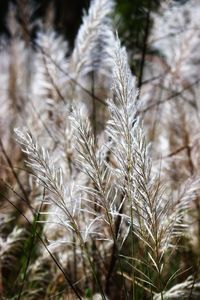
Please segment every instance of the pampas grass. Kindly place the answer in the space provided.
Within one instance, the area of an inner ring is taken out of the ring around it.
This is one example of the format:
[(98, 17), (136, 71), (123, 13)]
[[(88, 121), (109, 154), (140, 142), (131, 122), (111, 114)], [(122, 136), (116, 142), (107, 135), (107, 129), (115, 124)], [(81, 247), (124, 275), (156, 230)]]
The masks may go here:
[[(6, 122), (1, 122), (5, 129), (1, 131), (2, 199), (2, 224), (0, 228), (0, 295), (5, 299), (88, 299), (177, 299), (178, 295), (184, 299), (197, 299), (199, 294), (199, 235), (199, 200), (198, 149), (192, 146), (198, 139), (198, 134), (189, 119), (198, 125), (198, 106), (182, 92), (180, 88), (185, 88), (185, 74), (180, 65), (172, 63), (172, 55), (166, 52), (162, 59), (168, 64), (168, 74), (163, 78), (163, 69), (159, 70), (163, 87), (158, 86), (160, 78), (141, 86), (139, 97), (137, 78), (131, 72), (125, 47), (121, 45), (118, 35), (113, 33), (111, 17), (114, 11), (114, 2), (110, 0), (93, 0), (83, 19), (72, 53), (68, 49), (67, 42), (51, 28), (47, 28), (42, 22), (32, 46), (24, 27), (32, 29), (24, 9), (24, 23), (15, 30), (18, 23), (13, 14), (9, 24), (13, 29), (13, 36), (8, 46), (9, 52), (1, 49), (4, 60), (0, 60), (0, 67), (4, 75), (0, 79), (6, 88), (1, 97), (2, 107), (1, 116)], [(149, 42), (154, 39), (153, 46), (162, 51), (169, 51), (169, 46), (165, 49), (162, 43), (157, 42), (157, 25), (164, 20), (156, 14), (154, 30)], [(184, 53), (183, 66), (191, 66), (192, 51), (189, 46)], [(175, 52), (180, 54), (186, 37), (181, 33), (180, 43), (174, 43)], [(145, 62), (143, 75), (147, 76), (156, 65)], [(162, 6), (166, 15), (177, 12), (177, 7), (167, 8)], [(186, 8), (193, 12), (188, 3), (179, 11), (181, 21)], [(160, 88), (168, 100), (157, 99)], [(183, 76), (184, 80), (174, 80), (175, 71)], [(177, 101), (171, 104), (171, 92), (176, 93)], [(190, 254), (192, 258), (191, 263), (186, 257)], [(31, 53), (32, 61), (27, 68)], [(12, 149), (17, 149), (12, 157)], [(165, 30), (173, 31), (170, 26)], [(169, 91), (172, 80), (174, 85)], [(12, 279), (15, 284), (10, 288)], [(161, 119), (159, 113), (166, 118)]]

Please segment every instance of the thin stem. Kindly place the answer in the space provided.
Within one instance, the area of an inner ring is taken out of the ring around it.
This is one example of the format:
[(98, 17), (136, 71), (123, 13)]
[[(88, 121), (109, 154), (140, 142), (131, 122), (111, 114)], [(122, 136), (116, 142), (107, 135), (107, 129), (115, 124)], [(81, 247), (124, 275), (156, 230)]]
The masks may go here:
[[(41, 201), (41, 204), (37, 213), (36, 217), (32, 226), (31, 241), (30, 245), (30, 249), (28, 255), (26, 264), (23, 276), (22, 284), (18, 295), (17, 300), (20, 300), (23, 290), (25, 282), (27, 275), (28, 268), (30, 263), (32, 254), (34, 249), (35, 244), (36, 232), (38, 223), (37, 223), (39, 220), (40, 212), (42, 208), (43, 203)], [(45, 190), (44, 188), (43, 198), (44, 200), (45, 194)]]
[[(47, 246), (40, 235), (36, 230), (35, 233), (38, 238), (43, 245), (50, 256), (56, 265), (60, 270), (64, 277), (66, 281), (67, 282), (74, 293), (79, 300), (82, 300), (82, 298), (77, 290), (72, 283), (70, 278), (63, 269), (62, 267), (54, 256), (49, 250)], [(18, 207), (4, 195), (0, 192), (0, 195), (15, 208), (20, 215), (27, 221), (27, 223), (31, 225), (31, 223), (28, 219)]]

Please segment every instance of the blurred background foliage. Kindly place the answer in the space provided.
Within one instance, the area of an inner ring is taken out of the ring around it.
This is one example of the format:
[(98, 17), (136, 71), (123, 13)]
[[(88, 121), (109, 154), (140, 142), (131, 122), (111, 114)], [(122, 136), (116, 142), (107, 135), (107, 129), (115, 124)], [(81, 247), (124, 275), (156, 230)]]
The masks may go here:
[[(48, 12), (50, 5), (54, 10), (54, 24), (56, 29), (66, 35), (71, 45), (72, 45), (81, 22), (83, 11), (88, 9), (91, 0), (0, 0), (0, 32), (9, 35), (9, 33), (6, 24), (6, 17), (9, 5), (11, 3), (18, 5), (22, 3), (26, 4), (31, 3), (35, 8), (33, 19), (38, 18), (44, 18)], [(121, 38), (125, 43), (127, 48), (135, 51), (143, 49), (147, 28), (150, 32), (150, 26), (151, 22), (150, 13), (153, 11), (157, 11), (161, 3), (167, 1), (161, 0), (116, 0), (117, 4), (116, 6), (117, 24)], [(172, 0), (175, 2), (183, 4), (189, 0)]]
[[(141, 87), (143, 78), (143, 71), (145, 62), (146, 54), (151, 52), (151, 45), (147, 43), (149, 34), (151, 32), (152, 22), (152, 13), (158, 11), (159, 7), (165, 0), (116, 0), (116, 6), (114, 20), (115, 27), (118, 31), (121, 40), (125, 45), (130, 55), (130, 61), (131, 69), (138, 79), (138, 86)], [(40, 19), (44, 20), (50, 18), (52, 19), (53, 25), (56, 30), (64, 35), (68, 41), (70, 49), (73, 49), (74, 41), (77, 33), (80, 26), (84, 10), (87, 11), (91, 0), (0, 0), (0, 33), (5, 35), (9, 38), (10, 34), (6, 24), (6, 20), (9, 4), (13, 3), (18, 7), (19, 19), (20, 22), (20, 11), (22, 6), (31, 5), (33, 8), (33, 14), (30, 21), (33, 22)], [(36, 21), (35, 24), (32, 28), (32, 37), (34, 38), (38, 25)], [(184, 4), (187, 0), (173, 0), (172, 3)]]
[[(161, 0), (117, 0), (116, 3), (115, 17), (114, 15), (115, 28), (117, 28), (121, 40), (125, 45), (131, 56), (131, 67), (138, 79), (138, 86), (140, 87), (142, 83), (144, 63), (146, 54), (149, 50), (147, 46), (147, 40), (152, 24), (151, 13), (158, 10)], [(8, 9), (10, 3), (14, 3), (18, 7), (19, 19), (20, 22), (20, 10), (23, 5), (29, 5), (33, 6), (33, 14), (30, 21), (32, 22), (41, 19), (49, 18), (49, 14), (53, 14), (52, 18), (54, 27), (58, 32), (63, 34), (68, 40), (70, 48), (73, 48), (75, 38), (82, 19), (83, 12), (88, 9), (91, 0), (28, 0), (0, 0), (0, 32), (7, 35), (9, 38), (10, 34), (6, 25), (6, 17)], [(34, 36), (37, 31), (37, 22), (33, 29), (32, 36)]]
[[(19, 6), (19, 2), (26, 4), (29, 2), (34, 5), (35, 9), (33, 18), (41, 18), (45, 17), (51, 5), (54, 9), (54, 24), (56, 29), (66, 35), (71, 45), (72, 45), (77, 32), (80, 25), (83, 9), (87, 10), (90, 4), (90, 0), (33, 0), (26, 1), (22, 0), (0, 0), (0, 29), (1, 33), (9, 34), (6, 24), (6, 16), (8, 9), (10, 3), (14, 3)], [(116, 12), (118, 29), (123, 40), (129, 49), (141, 49), (143, 46), (144, 37), (146, 32), (147, 25), (149, 25), (149, 12), (158, 9), (160, 0), (117, 0)]]

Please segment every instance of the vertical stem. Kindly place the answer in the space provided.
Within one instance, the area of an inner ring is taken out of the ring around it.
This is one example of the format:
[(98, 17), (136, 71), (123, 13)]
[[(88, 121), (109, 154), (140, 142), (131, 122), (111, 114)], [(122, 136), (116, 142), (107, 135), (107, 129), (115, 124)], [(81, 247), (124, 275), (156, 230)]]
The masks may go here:
[(96, 144), (97, 127), (96, 120), (97, 115), (95, 114), (97, 113), (96, 110), (95, 92), (95, 73), (96, 72), (92, 71), (91, 76), (91, 89), (92, 105), (92, 119), (93, 129), (95, 144)]
[(74, 232), (73, 233), (73, 265), (74, 279), (75, 283), (77, 280), (77, 266), (76, 251), (76, 238)]
[[(106, 287), (106, 293), (109, 297), (110, 287), (110, 280), (116, 264), (117, 260), (118, 259), (119, 259), (119, 263), (120, 271), (122, 276), (125, 299), (128, 299), (127, 291), (126, 289), (125, 280), (123, 274), (123, 270), (122, 266), (121, 259), (119, 256), (119, 251), (117, 243), (117, 237), (119, 230), (121, 220), (121, 216), (118, 216), (115, 223), (115, 230), (114, 235), (115, 233), (114, 243), (113, 245), (111, 259), (108, 272), (107, 274)], [(118, 213), (122, 214), (123, 210), (123, 205)], [(122, 196), (122, 200), (124, 196), (124, 194), (123, 193)]]
[(151, 0), (149, 0), (148, 3), (148, 10), (146, 20), (145, 33), (143, 43), (142, 55), (140, 67), (139, 77), (138, 82), (138, 84), (139, 90), (142, 85), (143, 74), (145, 62), (145, 60), (147, 49), (147, 44), (150, 28), (150, 23), (151, 7)]
[(155, 259), (158, 271), (158, 280), (160, 296), (161, 296), (161, 300), (165, 300), (163, 298), (163, 288), (162, 281), (161, 268), (159, 252), (158, 238), (157, 221), (157, 214), (155, 214), (155, 218), (154, 223), (155, 228), (154, 232), (155, 236), (155, 242), (156, 240), (155, 247), (156, 257)]
[[(27, 258), (27, 260), (23, 276), (23, 281), (18, 295), (17, 300), (20, 300), (23, 290), (25, 282), (26, 281), (28, 268), (31, 261), (31, 257), (33, 252), (34, 247), (36, 238), (37, 227), (40, 215), (40, 212), (42, 208), (43, 203), (41, 201), (41, 204), (39, 208), (38, 212), (34, 221), (31, 234), (31, 240), (29, 252)], [(43, 196), (43, 200), (44, 200), (45, 194), (45, 190), (44, 188)]]
[(89, 253), (86, 245), (82, 239), (81, 235), (79, 235), (80, 240), (82, 248), (83, 249), (85, 253), (90, 266), (95, 280), (99, 289), (101, 295), (103, 300), (107, 300), (101, 284), (99, 279), (98, 278), (94, 268), (94, 266), (91, 260), (90, 255)]

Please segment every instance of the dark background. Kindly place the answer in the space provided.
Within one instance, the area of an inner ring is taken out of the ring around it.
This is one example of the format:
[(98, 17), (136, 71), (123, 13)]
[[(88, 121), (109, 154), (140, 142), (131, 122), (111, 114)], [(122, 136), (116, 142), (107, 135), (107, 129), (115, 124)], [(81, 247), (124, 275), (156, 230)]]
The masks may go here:
[(54, 25), (56, 30), (63, 33), (67, 38), (72, 45), (81, 21), (82, 13), (83, 9), (88, 9), (90, 0), (29, 0), (31, 1), (25, 0), (0, 0), (0, 33), (6, 34), (9, 38), (9, 32), (6, 25), (6, 17), (8, 9), (10, 3), (13, 3), (19, 7), (19, 1), (23, 5), (30, 3), (34, 8), (34, 12), (32, 16), (32, 21), (38, 18), (44, 18), (47, 11), (51, 5), (53, 5), (54, 13)]
[[(114, 17), (114, 27), (118, 32), (121, 40), (125, 45), (128, 51), (137, 58), (132, 60), (131, 68), (138, 78), (139, 84), (139, 88), (142, 82), (144, 62), (146, 53), (151, 53), (152, 49), (147, 44), (148, 37), (151, 30), (152, 23), (151, 14), (152, 11), (157, 11), (160, 5), (163, 0), (116, 0), (116, 7), (115, 14), (119, 16), (116, 21)], [(74, 44), (74, 40), (81, 23), (84, 8), (87, 12), (91, 0), (0, 0), (0, 33), (5, 35), (9, 38), (10, 34), (6, 24), (6, 18), (10, 2), (13, 3), (17, 6), (18, 17), (20, 23), (20, 15), (22, 10), (26, 9), (28, 4), (33, 6), (33, 13), (28, 21), (29, 23), (37, 24), (36, 20), (45, 18), (50, 10), (53, 11), (54, 16), (53, 21), (55, 30), (64, 35), (68, 41), (69, 46), (72, 50)], [(37, 31), (37, 25), (33, 26), (30, 33), (31, 38), (34, 39), (35, 34)], [(180, 5), (190, 0), (173, 0), (172, 3)]]
[[(9, 32), (6, 25), (6, 16), (10, 2), (14, 3), (19, 6), (19, 5), (27, 5), (27, 3), (33, 4), (34, 8), (34, 13), (32, 17), (34, 19), (46, 17), (45, 16), (50, 5), (53, 4), (54, 14), (54, 25), (56, 30), (63, 33), (67, 38), (73, 47), (73, 42), (81, 22), (81, 20), (83, 9), (88, 9), (91, 0), (0, 0), (0, 33), (5, 33), (9, 38)], [(130, 47), (135, 46), (140, 47), (141, 41), (143, 41), (143, 34), (145, 30), (145, 21), (147, 17), (147, 13), (149, 9), (154, 11), (159, 5), (159, 0), (117, 0), (117, 5), (116, 10), (121, 16), (121, 18), (118, 30), (122, 32), (122, 38), (123, 40), (123, 33), (126, 32), (124, 35), (126, 38), (127, 46)], [(129, 34), (127, 35), (128, 30), (129, 30)]]
[[(34, 12), (33, 19), (42, 18), (44, 17), (50, 5), (53, 4), (54, 12), (55, 16), (54, 21), (54, 25), (56, 30), (63, 33), (67, 38), (72, 47), (73, 46), (73, 42), (81, 22), (83, 9), (88, 9), (91, 0), (0, 0), (0, 33), (5, 33), (9, 38), (9, 32), (6, 25), (6, 16), (10, 2), (17, 4), (22, 3), (25, 5), (29, 3), (33, 4), (35, 8)], [(162, 0), (116, 0), (117, 4), (116, 10), (121, 16), (121, 20), (118, 29), (122, 36), (121, 38), (125, 40), (126, 45), (128, 48), (135, 47), (140, 49), (142, 45), (145, 32), (145, 25), (148, 18), (148, 10), (157, 10)], [(174, 3), (184, 3), (190, 0), (173, 0)]]

